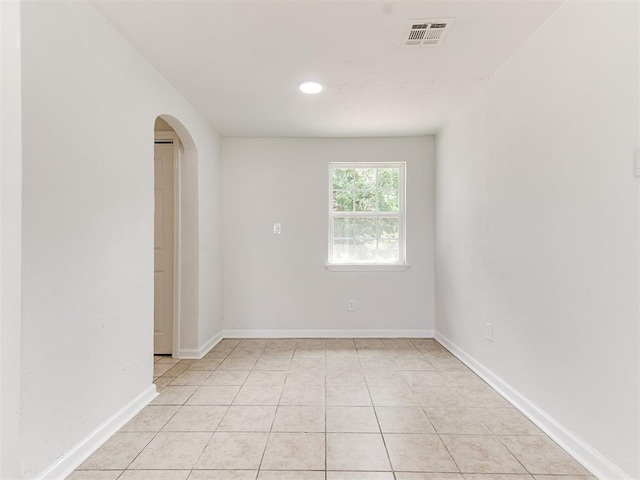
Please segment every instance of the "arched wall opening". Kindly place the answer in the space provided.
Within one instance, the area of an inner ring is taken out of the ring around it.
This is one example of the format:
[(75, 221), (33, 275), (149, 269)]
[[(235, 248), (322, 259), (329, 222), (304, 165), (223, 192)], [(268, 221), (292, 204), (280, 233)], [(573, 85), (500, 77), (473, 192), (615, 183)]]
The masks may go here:
[[(189, 356), (186, 352), (192, 350), (194, 345), (198, 345), (199, 309), (199, 256), (198, 191), (198, 151), (191, 134), (179, 120), (169, 114), (161, 114), (156, 117), (154, 124), (154, 138), (156, 142), (175, 138), (177, 142), (177, 154), (175, 162), (173, 184), (174, 237), (173, 252), (173, 286), (172, 291), (173, 299), (173, 333), (171, 353), (174, 358)], [(154, 287), (154, 308), (158, 308), (157, 297), (160, 293)], [(156, 335), (154, 326), (154, 340)]]

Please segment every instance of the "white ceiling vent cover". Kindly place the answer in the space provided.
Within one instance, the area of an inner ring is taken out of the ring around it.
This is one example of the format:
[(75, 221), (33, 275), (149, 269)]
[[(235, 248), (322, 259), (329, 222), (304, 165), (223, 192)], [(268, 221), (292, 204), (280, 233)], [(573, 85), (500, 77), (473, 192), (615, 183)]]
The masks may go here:
[(442, 19), (430, 19), (412, 20), (408, 22), (407, 28), (403, 39), (402, 46), (409, 47), (422, 46), (437, 45), (443, 42), (453, 22), (454, 18), (444, 18)]

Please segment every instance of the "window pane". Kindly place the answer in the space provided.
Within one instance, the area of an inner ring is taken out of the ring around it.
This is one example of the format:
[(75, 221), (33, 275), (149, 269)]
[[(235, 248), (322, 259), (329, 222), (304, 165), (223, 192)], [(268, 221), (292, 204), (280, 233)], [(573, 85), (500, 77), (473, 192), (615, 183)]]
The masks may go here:
[(395, 212), (399, 211), (399, 203), (398, 190), (394, 191), (382, 191), (378, 192), (378, 210), (382, 212)]
[(355, 168), (355, 185), (357, 190), (375, 190), (376, 186), (376, 168)]
[(347, 191), (333, 191), (333, 211), (353, 211), (353, 192)]
[(378, 171), (377, 183), (379, 189), (394, 190), (399, 190), (399, 168), (379, 168)]
[(379, 241), (378, 245), (379, 255), (379, 260), (383, 261), (392, 262), (399, 261), (399, 222), (397, 218), (380, 218), (378, 223), (379, 227)]
[(354, 256), (353, 252), (354, 248), (354, 244), (352, 219), (346, 218), (335, 218), (333, 221), (333, 236), (332, 261), (339, 262), (345, 262), (352, 261)]
[(355, 186), (354, 182), (355, 178), (355, 173), (353, 169), (347, 168), (337, 168), (333, 170), (333, 190), (353, 190)]
[(353, 219), (355, 243), (355, 261), (374, 261), (377, 256), (377, 223), (376, 219)]
[(376, 212), (376, 196), (375, 191), (356, 191), (355, 207), (355, 211)]

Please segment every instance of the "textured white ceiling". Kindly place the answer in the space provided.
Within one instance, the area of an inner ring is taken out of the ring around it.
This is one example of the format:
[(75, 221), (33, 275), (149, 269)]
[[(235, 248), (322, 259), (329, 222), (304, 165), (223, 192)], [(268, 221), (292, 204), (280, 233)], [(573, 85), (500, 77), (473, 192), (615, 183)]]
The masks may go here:
[[(210, 123), (224, 136), (363, 136), (416, 135), (434, 133), (462, 102), (467, 101), (555, 10), (560, 1), (362, 1), (249, 1), (130, 0), (94, 2), (98, 8), (135, 48), (139, 50)], [(455, 21), (444, 43), (434, 47), (400, 48), (408, 19), (455, 17)], [(314, 96), (302, 95), (297, 88), (298, 83), (309, 78), (324, 83), (325, 92)]]

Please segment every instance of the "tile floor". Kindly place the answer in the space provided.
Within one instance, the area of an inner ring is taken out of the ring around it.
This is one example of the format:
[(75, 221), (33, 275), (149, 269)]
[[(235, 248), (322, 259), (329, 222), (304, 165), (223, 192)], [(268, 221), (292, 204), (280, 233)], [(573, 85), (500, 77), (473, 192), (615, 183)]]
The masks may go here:
[(328, 339), (222, 340), (203, 360), (175, 360), (169, 357), (155, 357), (154, 376), (160, 395), (79, 467), (67, 480), (523, 480), (594, 480), (593, 476), (507, 402), (433, 339)]

